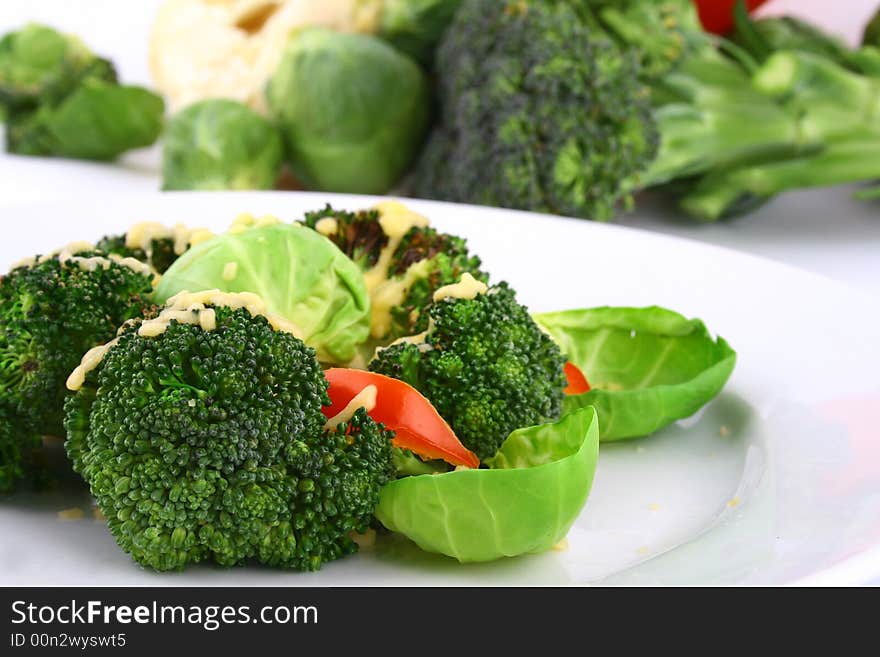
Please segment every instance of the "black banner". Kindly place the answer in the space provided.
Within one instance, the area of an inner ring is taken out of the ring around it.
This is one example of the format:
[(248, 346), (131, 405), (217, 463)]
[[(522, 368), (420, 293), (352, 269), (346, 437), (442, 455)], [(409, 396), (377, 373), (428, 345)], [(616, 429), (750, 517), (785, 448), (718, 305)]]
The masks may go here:
[(287, 645), (361, 649), (371, 646), (400, 645), (401, 640), (454, 642), (475, 631), (483, 635), (491, 628), (506, 627), (518, 634), (582, 626), (592, 591), (571, 589), (419, 589), (397, 588), (354, 589), (336, 588), (113, 588), (77, 589), (10, 588), (0, 590), (2, 605), (0, 655), (14, 655), (36, 650), (117, 651), (138, 654), (146, 648), (155, 653), (167, 648), (173, 656), (183, 646), (223, 650), (219, 654)]
[(584, 648), (612, 639), (618, 651), (644, 645), (652, 649), (693, 645), (699, 636), (716, 636), (727, 646), (769, 631), (786, 633), (786, 620), (775, 614), (755, 614), (769, 602), (798, 612), (790, 630), (807, 627), (815, 638), (817, 628), (831, 629), (828, 608), (810, 604), (802, 590), (563, 588), (158, 588), (0, 588), (0, 656), (49, 651), (64, 654), (103, 652), (198, 657), (206, 654), (251, 656), (254, 652), (309, 655), (304, 648), (335, 656), (342, 649), (399, 652), (442, 647), (457, 654), (464, 648), (488, 647), (497, 655), (502, 647), (513, 648), (516, 655), (526, 646), (544, 647), (540, 654), (572, 647)]

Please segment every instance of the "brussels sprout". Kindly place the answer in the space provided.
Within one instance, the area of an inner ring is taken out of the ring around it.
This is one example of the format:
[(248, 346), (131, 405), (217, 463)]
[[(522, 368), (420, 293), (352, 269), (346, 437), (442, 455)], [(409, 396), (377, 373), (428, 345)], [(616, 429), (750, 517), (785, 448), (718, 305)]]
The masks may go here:
[(424, 65), (431, 65), (434, 51), (444, 32), (461, 4), (463, 0), (386, 0), (382, 4), (382, 8), (378, 35), (402, 52), (406, 53)]
[(640, 308), (602, 307), (532, 315), (535, 321), (547, 331), (571, 361), (583, 371), (593, 389), (587, 393), (566, 396), (562, 406), (564, 414), (590, 405), (598, 411), (600, 437), (603, 442), (645, 436), (675, 421), (692, 415), (717, 395), (729, 379), (736, 362), (736, 353), (723, 338), (713, 339), (702, 322), (659, 307)]
[(309, 28), (296, 33), (286, 47), (280, 63), (267, 88), (267, 99), (271, 113), (280, 126), (286, 142), (289, 163), (295, 176), (309, 188), (336, 192), (385, 193), (396, 183), (411, 162), (422, 142), (429, 120), (429, 91), (426, 77), (416, 63), (376, 37), (365, 35), (339, 33), (323, 28)]
[(488, 468), (460, 470), (439, 474), (423, 474), (396, 479), (382, 488), (375, 516), (386, 528), (406, 536), (426, 551), (444, 554), (465, 562), (479, 562), (545, 551), (564, 539), (586, 503), (591, 487), (598, 459), (599, 432), (595, 409), (587, 407), (574, 410), (553, 423), (518, 429), (510, 434), (495, 457), (487, 462)]
[(327, 363), (345, 363), (355, 355), (355, 347), (367, 339), (370, 327), (370, 304), (363, 276), (357, 266), (327, 238), (299, 224), (269, 223), (220, 235), (194, 246), (177, 260), (162, 277), (155, 292), (157, 302), (162, 303), (178, 292), (217, 289), (224, 292), (251, 292), (261, 296), (270, 312), (285, 318), (296, 326), (305, 342), (316, 350), (319, 358)]
[(164, 139), (163, 156), (163, 190), (244, 190), (273, 188), (281, 168), (283, 153), (282, 141), (279, 132), (270, 122), (243, 104), (229, 100), (216, 99), (203, 101), (191, 105), (173, 117), (169, 122)]

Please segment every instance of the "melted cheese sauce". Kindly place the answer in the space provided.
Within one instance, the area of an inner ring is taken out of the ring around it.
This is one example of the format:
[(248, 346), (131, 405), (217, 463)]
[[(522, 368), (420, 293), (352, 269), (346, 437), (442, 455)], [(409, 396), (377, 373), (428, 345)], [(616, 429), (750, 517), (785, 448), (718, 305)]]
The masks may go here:
[[(292, 323), (285, 319), (267, 312), (265, 303), (258, 295), (246, 292), (240, 293), (227, 293), (216, 290), (208, 290), (195, 293), (181, 292), (169, 299), (165, 307), (156, 318), (142, 321), (136, 333), (143, 337), (155, 337), (163, 334), (172, 321), (189, 324), (198, 325), (202, 330), (211, 331), (216, 329), (216, 314), (213, 307), (245, 308), (254, 316), (265, 316), (274, 330), (286, 332), (302, 339), (302, 331)], [(98, 346), (88, 351), (68, 378), (66, 384), (68, 389), (72, 391), (79, 390), (84, 383), (87, 374), (98, 367), (106, 354), (118, 342), (119, 337), (104, 345)], [(132, 323), (128, 322), (122, 328)]]
[(338, 221), (332, 217), (324, 217), (316, 222), (315, 229), (318, 233), (328, 237), (335, 234), (338, 229)]
[(374, 385), (368, 385), (362, 390), (339, 412), (327, 421), (324, 426), (324, 430), (335, 430), (341, 424), (350, 421), (354, 414), (360, 408), (364, 408), (368, 413), (376, 407), (378, 388)]
[(391, 309), (401, 303), (412, 284), (425, 274), (425, 268), (429, 266), (429, 261), (422, 261), (410, 267), (400, 280), (389, 280), (389, 269), (394, 254), (405, 235), (414, 227), (426, 227), (430, 224), (427, 218), (412, 211), (398, 201), (385, 201), (374, 206), (380, 213), (379, 224), (389, 241), (380, 253), (375, 265), (363, 275), (371, 301), (371, 337), (380, 338), (387, 334), (391, 325)]
[(158, 222), (141, 222), (131, 226), (126, 234), (125, 247), (132, 249), (139, 249), (145, 252), (148, 258), (152, 258), (153, 244), (154, 240), (172, 239), (174, 253), (180, 257), (193, 243), (192, 239), (194, 234), (198, 233), (204, 236), (207, 232), (209, 237), (214, 235), (206, 229), (189, 229), (180, 222), (170, 228)]
[(484, 283), (476, 279), (469, 273), (465, 272), (458, 283), (453, 284), (441, 287), (434, 293), (433, 300), (435, 303), (446, 298), (463, 299), (472, 300), (481, 294), (485, 294), (489, 287)]
[(234, 280), (237, 274), (238, 270), (238, 262), (234, 261), (229, 261), (231, 262), (226, 263), (223, 270), (222, 275), (223, 281), (230, 281)]
[(117, 344), (119, 338), (116, 338), (104, 345), (97, 346), (91, 349), (82, 357), (80, 365), (75, 368), (66, 381), (66, 386), (68, 390), (75, 391), (79, 390), (85, 382), (86, 375), (91, 371), (98, 367), (106, 354), (111, 348)]
[(105, 270), (115, 264), (128, 268), (137, 273), (144, 275), (151, 276), (155, 273), (150, 266), (134, 258), (128, 257), (124, 258), (116, 254), (110, 254), (106, 256), (93, 256), (87, 257), (75, 255), (83, 252), (96, 250), (95, 245), (84, 241), (75, 241), (62, 248), (39, 257), (31, 257), (20, 260), (12, 265), (11, 269), (22, 267), (31, 267), (57, 258), (60, 264), (74, 263), (84, 271), (92, 272), (100, 268)]
[(388, 242), (381, 252), (375, 265), (364, 274), (368, 292), (372, 293), (378, 286), (388, 278), (388, 271), (393, 255), (406, 233), (413, 227), (427, 227), (429, 223), (428, 219), (410, 210), (404, 205), (397, 201), (385, 201), (374, 206), (380, 213), (379, 223), (384, 233), (388, 238)]
[(242, 233), (252, 228), (256, 228), (273, 225), (281, 223), (280, 219), (271, 215), (267, 215), (258, 218), (249, 213), (242, 213), (235, 218), (229, 228), (228, 233), (233, 235)]

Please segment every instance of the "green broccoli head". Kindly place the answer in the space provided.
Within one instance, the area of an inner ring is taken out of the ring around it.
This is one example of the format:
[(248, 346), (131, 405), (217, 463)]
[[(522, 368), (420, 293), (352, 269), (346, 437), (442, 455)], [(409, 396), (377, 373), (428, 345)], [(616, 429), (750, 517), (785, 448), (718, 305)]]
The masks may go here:
[(120, 324), (131, 318), (141, 315), (150, 308), (151, 275), (143, 270), (134, 270), (95, 251), (77, 252), (36, 259), (30, 264), (16, 267), (0, 281), (0, 471), (1, 489), (10, 490), (14, 479), (23, 474), (20, 464), (27, 462), (31, 451), (39, 446), (39, 434), (64, 435), (62, 407), (65, 394), (65, 381), (85, 351), (112, 338)]
[(587, 10), (563, 1), (493, 0), (465, 0), (440, 45), (437, 60), (442, 117), (414, 174), (413, 187), (417, 196), (554, 213), (605, 220), (611, 218), (621, 206), (632, 206), (632, 192), (639, 186), (639, 177), (656, 155), (658, 138), (648, 95), (639, 79), (640, 69), (631, 49), (620, 48), (587, 18)]
[(170, 237), (159, 237), (151, 239), (148, 249), (127, 246), (126, 234), (110, 235), (104, 237), (96, 244), (96, 248), (105, 252), (125, 257), (132, 257), (151, 266), (157, 273), (162, 274), (176, 261), (180, 254), (176, 253), (174, 239)]
[(513, 429), (550, 421), (559, 418), (566, 380), (563, 369), (565, 360), (556, 344), (535, 324), (526, 308), (517, 303), (513, 290), (502, 283), (471, 299), (445, 298), (426, 309), (433, 323), (422, 343), (402, 342), (381, 350), (369, 365), (370, 370), (405, 381), (425, 395), (448, 422), (464, 445), (484, 459), (494, 454)]
[(268, 565), (311, 570), (357, 549), (349, 534), (367, 528), (381, 488), (393, 473), (390, 434), (361, 411), (346, 424), (325, 432), (322, 406), (328, 405), (327, 382), (313, 350), (293, 335), (274, 329), (265, 317), (222, 305), (211, 308), (213, 326), (206, 327), (195, 310), (196, 324), (171, 320), (163, 332), (141, 334), (144, 324), (132, 323), (106, 352), (98, 367), (86, 375), (82, 387), (66, 401), (67, 450), (76, 470), (87, 480), (118, 544), (140, 564), (159, 570), (180, 569), (191, 563), (210, 560), (227, 567), (252, 559)]
[(214, 236), (208, 229), (189, 229), (182, 222), (170, 227), (157, 222), (146, 221), (133, 224), (126, 233), (105, 236), (97, 243), (96, 248), (123, 258), (131, 257), (148, 265), (157, 273), (163, 274), (196, 242)]
[(639, 62), (639, 73), (645, 81), (655, 82), (678, 67), (689, 57), (706, 53), (715, 47), (703, 28), (693, 0), (655, 0), (648, 2), (640, 0), (589, 0), (592, 16), (600, 27), (619, 44), (631, 49)]
[(4, 277), (0, 286), (0, 396), (7, 398), (16, 414), (34, 416), (40, 432), (63, 435), (61, 409), (65, 381), (85, 351), (112, 338), (119, 326), (127, 320), (142, 315), (152, 304), (147, 300), (152, 290), (152, 274), (144, 268), (132, 268), (97, 251), (87, 250), (36, 259), (34, 263), (17, 267)]
[(391, 309), (391, 322), (390, 337), (395, 338), (421, 333), (428, 328), (428, 316), (424, 310), (432, 303), (434, 292), (442, 287), (459, 281), (463, 273), (470, 273), (478, 280), (484, 283), (488, 282), (488, 274), (479, 270), (482, 260), (468, 251), (466, 240), (460, 237), (439, 232), (431, 227), (417, 227), (411, 229), (404, 237), (394, 253), (389, 273), (391, 280), (405, 281), (405, 293), (402, 301)]
[[(488, 274), (480, 270), (480, 258), (470, 253), (465, 239), (438, 231), (430, 226), (414, 225), (399, 239), (392, 243), (382, 227), (380, 210), (373, 209), (351, 212), (335, 210), (328, 204), (324, 209), (306, 214), (305, 224), (327, 236), (366, 273), (376, 267), (384, 250), (389, 248), (391, 252), (381, 278), (373, 282), (370, 292), (374, 308), (372, 338), (385, 342), (424, 331), (429, 323), (423, 310), (431, 303), (434, 292), (441, 287), (457, 282), (463, 273), (468, 272), (482, 282), (488, 282)], [(375, 312), (376, 308), (387, 308), (389, 313)]]
[(388, 238), (383, 231), (379, 221), (379, 212), (375, 209), (363, 210), (355, 212), (335, 209), (328, 203), (323, 209), (306, 213), (304, 221), (305, 225), (320, 232), (330, 239), (334, 244), (365, 272), (376, 264), (382, 250), (388, 243)]
[(40, 438), (38, 433), (34, 428), (30, 417), (21, 417), (18, 413), (11, 409), (8, 398), (2, 397), (0, 401), (0, 494), (13, 492), (18, 482), (24, 478), (30, 461), (30, 455), (40, 444)]

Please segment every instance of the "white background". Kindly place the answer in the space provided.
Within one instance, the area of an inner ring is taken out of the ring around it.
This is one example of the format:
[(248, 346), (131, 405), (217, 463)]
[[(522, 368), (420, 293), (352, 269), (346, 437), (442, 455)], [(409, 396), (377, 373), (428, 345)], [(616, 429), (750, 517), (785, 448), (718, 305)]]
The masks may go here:
[[(696, 225), (670, 212), (659, 212), (653, 207), (621, 220), (623, 224), (701, 240), (765, 256), (817, 272), (875, 294), (880, 290), (880, 203), (866, 204), (849, 200), (851, 189), (788, 194), (747, 217), (706, 226)], [(159, 0), (1, 0), (0, 5), (0, 33), (16, 28), (28, 20), (38, 20), (79, 35), (97, 52), (114, 60), (125, 83), (151, 84), (147, 64), (148, 35)], [(17, 157), (0, 154), (0, 207), (39, 199), (44, 200), (78, 194), (149, 192), (158, 190), (159, 148), (128, 154), (121, 162), (111, 165)], [(770, 0), (763, 13), (795, 13), (809, 18), (855, 43), (867, 19), (880, 0)], [(6, 215), (17, 214), (7, 208)]]

